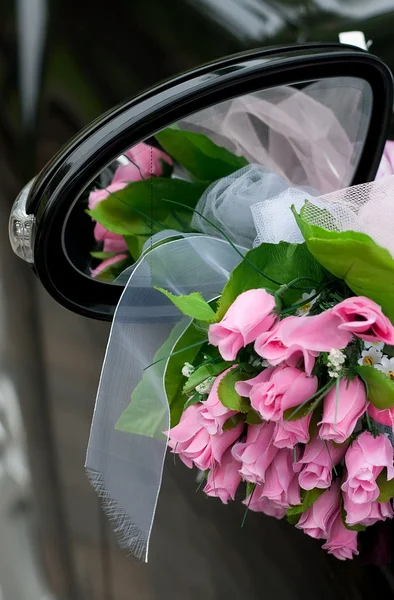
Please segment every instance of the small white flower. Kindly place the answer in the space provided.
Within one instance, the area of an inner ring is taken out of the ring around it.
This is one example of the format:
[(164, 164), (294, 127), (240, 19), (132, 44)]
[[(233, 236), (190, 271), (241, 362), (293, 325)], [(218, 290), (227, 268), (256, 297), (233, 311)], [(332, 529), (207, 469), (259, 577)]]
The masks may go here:
[(188, 378), (192, 375), (195, 370), (194, 366), (191, 364), (187, 362), (186, 361), (182, 369), (182, 375)]
[(394, 358), (388, 358), (387, 356), (383, 356), (381, 360), (380, 364), (375, 365), (375, 368), (379, 370), (392, 380), (394, 380)]
[(358, 361), (359, 365), (369, 366), (373, 366), (377, 368), (381, 362), (383, 355), (382, 351), (371, 345), (370, 347), (362, 351), (361, 357)]
[(316, 290), (313, 290), (309, 293), (303, 293), (301, 298), (297, 303), (302, 302), (300, 301), (305, 301), (305, 304), (304, 304), (297, 309), (296, 314), (299, 316), (305, 316), (309, 314), (311, 308), (318, 298), (317, 297), (312, 300), (309, 299), (316, 295)]
[(336, 371), (328, 371), (328, 375), (332, 378), (337, 378), (339, 377), (339, 373)]
[(328, 356), (328, 363), (332, 366), (337, 370), (344, 364), (346, 358), (342, 351), (340, 350), (335, 349), (331, 349)]
[(210, 391), (216, 378), (214, 377), (209, 377), (201, 383), (195, 387), (196, 391), (202, 395), (209, 394)]
[(382, 352), (384, 347), (384, 342), (377, 342), (365, 341), (364, 344), (365, 349), (369, 349), (372, 348), (378, 351)]

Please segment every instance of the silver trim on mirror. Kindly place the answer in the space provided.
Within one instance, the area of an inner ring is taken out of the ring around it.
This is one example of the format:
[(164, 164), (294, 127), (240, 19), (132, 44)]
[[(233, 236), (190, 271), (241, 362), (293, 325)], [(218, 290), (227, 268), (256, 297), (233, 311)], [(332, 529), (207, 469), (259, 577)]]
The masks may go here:
[(34, 263), (34, 245), (35, 223), (35, 216), (26, 212), (26, 201), (35, 179), (34, 177), (21, 191), (17, 197), (13, 205), (9, 221), (9, 237), (12, 248), (16, 255), (29, 263)]

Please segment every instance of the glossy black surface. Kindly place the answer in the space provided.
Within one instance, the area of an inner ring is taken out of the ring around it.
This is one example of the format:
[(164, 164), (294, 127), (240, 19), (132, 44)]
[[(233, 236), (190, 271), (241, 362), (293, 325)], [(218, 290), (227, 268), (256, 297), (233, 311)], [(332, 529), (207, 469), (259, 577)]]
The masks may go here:
[(191, 72), (159, 86), (115, 109), (83, 131), (43, 171), (30, 192), (27, 211), (36, 214), (37, 224), (34, 252), (35, 270), (46, 289), (61, 304), (83, 315), (107, 320), (111, 318), (122, 291), (121, 287), (99, 282), (79, 272), (68, 259), (62, 241), (62, 230), (70, 208), (88, 183), (108, 164), (128, 148), (145, 139), (164, 127), (204, 108), (234, 97), (266, 88), (323, 78), (346, 76), (362, 78), (370, 84), (373, 96), (373, 107), (368, 133), (353, 183), (360, 183), (374, 179), (388, 131), (393, 94), (391, 73), (380, 60), (364, 52), (338, 45), (319, 46), (315, 45), (263, 50), (231, 57)]

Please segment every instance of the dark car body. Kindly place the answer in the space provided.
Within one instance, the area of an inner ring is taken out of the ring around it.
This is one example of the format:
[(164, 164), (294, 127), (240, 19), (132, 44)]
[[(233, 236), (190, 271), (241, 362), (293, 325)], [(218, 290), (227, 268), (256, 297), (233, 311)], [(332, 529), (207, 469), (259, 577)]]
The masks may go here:
[[(261, 515), (249, 515), (242, 529), (243, 506), (223, 506), (196, 493), (195, 475), (168, 459), (148, 565), (140, 565), (121, 551), (84, 473), (83, 464), (98, 381), (109, 325), (80, 318), (57, 305), (39, 286), (27, 266), (13, 257), (3, 233), (0, 257), (4, 328), (1, 368), (14, 379), (22, 409), (34, 491), (37, 541), (44, 573), (56, 598), (73, 599), (221, 599), (256, 598), (305, 599), (365, 599), (377, 596), (394, 597), (393, 534), (390, 522), (374, 528), (363, 558), (342, 563), (324, 554), (317, 543), (289, 525)], [(394, 71), (394, 8), (392, 0), (304, 0), (120, 0), (116, 3), (51, 0), (3, 0), (0, 7), (0, 220), (5, 233), (9, 207), (22, 186), (83, 126), (110, 108), (159, 81), (213, 59), (244, 50), (269, 45), (318, 41), (338, 41), (339, 32), (361, 30), (372, 43), (371, 50)]]

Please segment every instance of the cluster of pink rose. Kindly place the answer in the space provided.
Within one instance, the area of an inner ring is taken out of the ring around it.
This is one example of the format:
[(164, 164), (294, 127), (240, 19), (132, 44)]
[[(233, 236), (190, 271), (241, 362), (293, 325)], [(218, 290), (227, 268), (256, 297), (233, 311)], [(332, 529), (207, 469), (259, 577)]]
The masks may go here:
[[(90, 210), (93, 210), (97, 204), (104, 200), (111, 194), (113, 194), (125, 188), (129, 183), (142, 180), (156, 176), (161, 176), (163, 172), (163, 161), (169, 165), (173, 164), (172, 159), (164, 152), (145, 143), (140, 143), (125, 152), (125, 156), (130, 160), (129, 164), (122, 165), (118, 167), (114, 175), (111, 183), (104, 189), (95, 189), (90, 193), (88, 204)], [(108, 267), (126, 259), (127, 258), (128, 246), (123, 236), (109, 231), (100, 223), (96, 223), (94, 229), (94, 237), (96, 241), (103, 244), (103, 251), (109, 253), (114, 253), (115, 255), (102, 261), (92, 273), (93, 277)]]
[[(366, 297), (351, 297), (318, 314), (297, 316), (278, 317), (273, 296), (262, 288), (243, 292), (233, 303), (222, 320), (209, 326), (209, 344), (218, 347), (222, 359), (234, 363), (215, 378), (205, 400), (184, 409), (180, 422), (169, 431), (169, 445), (188, 467), (195, 466), (206, 473), (205, 493), (219, 498), (225, 503), (233, 499), (242, 481), (249, 482), (249, 495), (243, 502), (251, 509), (282, 519), (292, 507), (302, 506), (308, 492), (315, 490), (313, 503), (302, 512), (296, 526), (312, 537), (326, 540), (323, 547), (342, 561), (358, 553), (356, 525), (367, 526), (393, 516), (392, 502), (379, 502), (378, 476), (382, 473), (389, 480), (394, 479), (393, 448), (387, 436), (376, 428), (368, 430), (367, 410), (375, 421), (386, 424), (393, 409), (380, 411), (368, 403), (364, 382), (353, 373), (350, 377), (349, 358), (344, 350), (357, 339), (371, 344), (380, 343), (394, 346), (394, 328), (377, 304)], [(261, 419), (259, 424), (247, 424), (245, 419), (233, 419), (239, 413), (225, 406), (219, 397), (219, 385), (228, 372), (239, 367), (239, 352), (249, 346), (259, 361), (256, 376), (236, 383), (234, 388), (240, 397), (249, 399), (250, 409)], [(295, 420), (289, 420), (284, 416), (318, 394), (322, 390), (321, 403), (316, 405), (319, 412), (319, 422), (312, 427), (313, 411)], [(333, 363), (320, 362), (317, 371), (314, 365), (323, 352)], [(226, 427), (232, 418), (234, 426)]]

